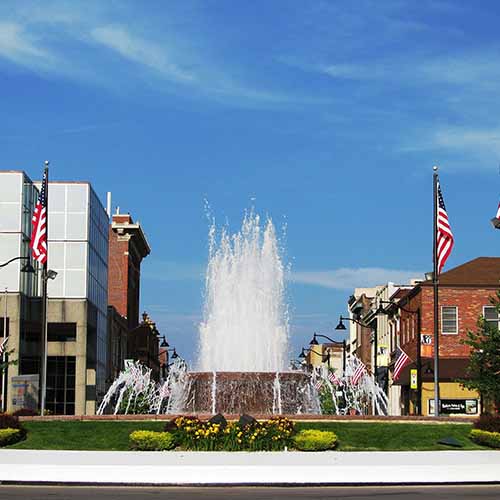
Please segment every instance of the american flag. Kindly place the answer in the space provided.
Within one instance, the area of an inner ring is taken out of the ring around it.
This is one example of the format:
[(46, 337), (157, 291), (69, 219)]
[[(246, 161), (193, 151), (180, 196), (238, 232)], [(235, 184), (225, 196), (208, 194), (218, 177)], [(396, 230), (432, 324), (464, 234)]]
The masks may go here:
[(41, 264), (46, 264), (48, 252), (47, 251), (47, 170), (45, 170), (42, 181), (39, 197), (33, 214), (32, 223), (33, 227), (30, 245), (32, 252), (33, 258)]
[(339, 385), (341, 381), (340, 380), (335, 374), (334, 372), (329, 372), (328, 377), (328, 379), (332, 384)]
[(438, 208), (437, 213), (437, 250), (436, 248), (437, 266), (438, 274), (440, 274), (443, 267), (452, 250), (454, 242), (454, 239), (449, 222), (439, 181), (437, 183)]
[(4, 356), (3, 355), (6, 349), (6, 345), (8, 341), (9, 337), (7, 335), (4, 340), (1, 342), (0, 347), (0, 356)]
[(407, 354), (398, 346), (396, 350), (396, 359), (394, 367), (393, 378), (393, 380), (397, 380), (399, 377), (400, 373), (405, 366), (409, 363), (411, 362), (411, 360)]
[(317, 379), (315, 383), (314, 382), (314, 386), (318, 392), (321, 388), (323, 384), (323, 381), (321, 379)]
[(366, 372), (366, 367), (362, 361), (358, 359), (358, 362), (353, 374), (351, 378), (351, 381), (353, 385), (357, 385), (363, 376)]

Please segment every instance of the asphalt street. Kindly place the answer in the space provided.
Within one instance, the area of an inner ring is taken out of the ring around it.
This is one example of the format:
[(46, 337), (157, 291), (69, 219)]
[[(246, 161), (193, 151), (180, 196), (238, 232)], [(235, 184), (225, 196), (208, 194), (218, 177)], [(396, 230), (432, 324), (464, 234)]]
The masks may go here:
[(204, 487), (200, 488), (186, 487), (120, 487), (14, 486), (0, 485), (0, 500), (26, 499), (33, 500), (81, 500), (92, 499), (115, 500), (149, 499), (188, 500), (192, 499), (213, 500), (223, 499), (254, 500), (279, 499), (338, 499), (357, 500), (372, 499), (409, 500), (425, 498), (427, 500), (462, 499), (498, 500), (500, 496), (500, 485), (442, 486), (405, 486), (371, 487), (295, 487), (291, 488), (273, 487)]

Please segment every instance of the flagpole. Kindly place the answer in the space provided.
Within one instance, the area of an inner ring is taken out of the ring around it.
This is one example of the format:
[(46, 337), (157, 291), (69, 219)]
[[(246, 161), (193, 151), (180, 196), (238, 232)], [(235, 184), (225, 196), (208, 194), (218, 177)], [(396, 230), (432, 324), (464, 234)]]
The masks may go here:
[(439, 313), (438, 290), (438, 267), (437, 244), (437, 238), (438, 196), (438, 167), (434, 165), (433, 170), (434, 171), (433, 178), (434, 211), (433, 230), (433, 280), (434, 302), (434, 313), (433, 317), (434, 321), (434, 415), (439, 417)]
[(2, 368), (3, 366), (2, 375), (1, 386), (2, 394), (2, 412), (6, 412), (6, 395), (5, 391), (6, 385), (5, 381), (6, 375), (6, 368), (5, 363), (6, 359), (5, 348), (7, 336), (7, 316), (8, 312), (7, 305), (7, 298), (8, 296), (7, 291), (7, 287), (5, 287), (5, 294), (4, 298), (5, 304), (4, 310), (3, 329), (3, 342), (4, 348), (2, 354)]
[[(42, 310), (41, 314), (42, 324), (42, 332), (43, 352), (42, 365), (41, 388), (41, 415), (45, 415), (46, 397), (47, 362), (47, 351), (48, 347), (47, 336), (47, 283), (48, 279), (47, 274), (48, 257), (42, 267)], [(49, 185), (48, 169), (49, 161), (45, 161), (44, 178), (46, 183), (45, 188), (46, 210), (46, 221), (45, 225), (46, 231), (47, 253), (48, 254), (49, 237), (48, 234), (48, 219), (49, 221), (48, 212), (48, 183)]]

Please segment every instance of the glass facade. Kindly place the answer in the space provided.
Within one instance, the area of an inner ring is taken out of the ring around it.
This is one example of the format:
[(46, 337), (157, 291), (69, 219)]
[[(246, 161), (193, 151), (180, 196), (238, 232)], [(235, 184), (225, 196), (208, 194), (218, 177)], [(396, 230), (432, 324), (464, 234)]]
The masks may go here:
[(48, 201), (49, 205), (49, 254), (48, 267), (58, 273), (56, 279), (48, 281), (48, 297), (55, 299), (87, 299), (91, 304), (87, 320), (87, 368), (96, 369), (96, 391), (98, 398), (104, 396), (105, 390), (107, 346), (108, 239), (109, 219), (103, 206), (89, 183), (56, 183), (49, 183)]
[[(0, 264), (20, 256), (24, 257), (30, 255), (29, 245), (32, 227), (31, 219), (37, 195), (37, 191), (32, 182), (23, 172), (3, 171), (0, 175)], [(5, 267), (0, 269), (0, 285), (2, 289), (6, 288), (11, 292), (21, 292), (28, 296), (36, 295), (37, 288), (37, 275), (32, 273), (20, 273), (21, 269), (28, 262), (25, 260), (17, 260)]]

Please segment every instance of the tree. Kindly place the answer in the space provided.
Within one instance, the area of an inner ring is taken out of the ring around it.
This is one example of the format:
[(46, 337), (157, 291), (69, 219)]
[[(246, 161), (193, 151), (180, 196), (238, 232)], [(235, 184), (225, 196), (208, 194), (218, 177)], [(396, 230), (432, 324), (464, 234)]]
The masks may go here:
[[(471, 350), (469, 362), (466, 371), (466, 378), (460, 381), (464, 387), (477, 390), (480, 394), (484, 402), (494, 405), (495, 408), (500, 408), (500, 331), (498, 327), (498, 323), (487, 322), (481, 315), (478, 320), (478, 327), (476, 332), (468, 331), (466, 339), (462, 340), (463, 344), (470, 346)], [(500, 291), (498, 291), (495, 297), (490, 298), (490, 302), (500, 314)]]

